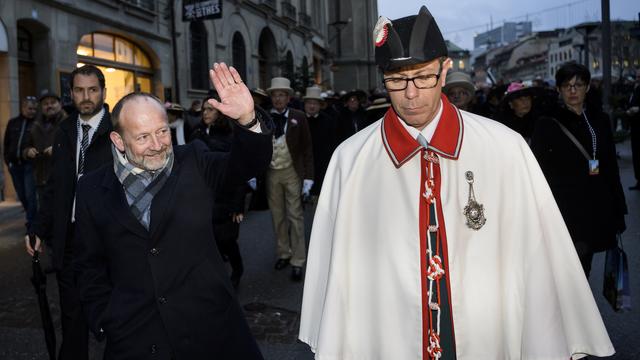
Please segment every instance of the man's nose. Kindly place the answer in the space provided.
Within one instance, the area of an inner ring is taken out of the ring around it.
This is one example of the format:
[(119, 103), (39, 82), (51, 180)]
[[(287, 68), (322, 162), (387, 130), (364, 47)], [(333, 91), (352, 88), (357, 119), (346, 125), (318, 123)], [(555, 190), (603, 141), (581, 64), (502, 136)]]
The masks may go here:
[(418, 89), (415, 85), (413, 81), (408, 81), (407, 86), (405, 90), (405, 97), (408, 99), (412, 99), (418, 96)]
[(157, 136), (153, 135), (152, 138), (151, 149), (155, 151), (159, 151), (162, 147), (163, 144)]

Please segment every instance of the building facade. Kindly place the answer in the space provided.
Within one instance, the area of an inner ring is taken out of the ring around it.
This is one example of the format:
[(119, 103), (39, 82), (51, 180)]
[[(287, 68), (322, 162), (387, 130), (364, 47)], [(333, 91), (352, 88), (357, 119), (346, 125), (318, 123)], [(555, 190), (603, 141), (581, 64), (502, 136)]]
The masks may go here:
[(326, 89), (341, 90), (355, 88), (370, 89), (381, 83), (381, 77), (375, 66), (371, 33), (377, 17), (377, 2), (369, 0), (345, 2), (334, 0), (22, 0), (18, 1), (0, 1), (0, 138), (3, 138), (8, 119), (19, 114), (19, 100), (25, 96), (38, 95), (47, 88), (57, 91), (66, 103), (70, 103), (69, 76), (73, 69), (84, 64), (92, 64), (101, 68), (106, 77), (107, 97), (106, 103), (112, 107), (124, 95), (133, 91), (150, 92), (165, 100), (188, 106), (192, 100), (202, 99), (211, 87), (208, 77), (208, 70), (213, 62), (223, 61), (236, 67), (249, 87), (268, 88), (271, 77), (282, 76), (290, 78), (294, 87), (301, 91), (315, 83)]
[(523, 22), (505, 22), (499, 27), (481, 33), (474, 36), (474, 48), (489, 48), (503, 46), (514, 42), (523, 37), (532, 33), (532, 22), (528, 21)]

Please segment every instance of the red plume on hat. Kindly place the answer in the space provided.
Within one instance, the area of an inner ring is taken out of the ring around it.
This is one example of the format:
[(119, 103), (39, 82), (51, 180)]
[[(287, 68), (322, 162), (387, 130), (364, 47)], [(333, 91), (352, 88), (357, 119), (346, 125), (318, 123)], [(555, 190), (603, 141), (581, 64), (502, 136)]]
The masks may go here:
[(431, 61), (436, 58), (448, 56), (446, 44), (435, 20), (427, 8), (422, 6), (418, 14), (391, 21), (381, 16), (374, 30), (375, 56), (377, 65), (384, 71), (393, 70), (402, 67)]

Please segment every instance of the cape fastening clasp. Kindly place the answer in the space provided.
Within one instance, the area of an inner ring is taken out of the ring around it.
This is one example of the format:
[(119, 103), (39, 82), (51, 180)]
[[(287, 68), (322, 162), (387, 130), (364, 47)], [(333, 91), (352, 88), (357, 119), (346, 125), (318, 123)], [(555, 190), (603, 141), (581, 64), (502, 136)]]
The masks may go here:
[(468, 202), (464, 208), (463, 213), (466, 218), (466, 225), (470, 228), (474, 230), (478, 230), (486, 223), (486, 219), (484, 213), (484, 206), (476, 201), (473, 187), (474, 179), (474, 173), (468, 170), (465, 174), (466, 179), (469, 185), (469, 189)]

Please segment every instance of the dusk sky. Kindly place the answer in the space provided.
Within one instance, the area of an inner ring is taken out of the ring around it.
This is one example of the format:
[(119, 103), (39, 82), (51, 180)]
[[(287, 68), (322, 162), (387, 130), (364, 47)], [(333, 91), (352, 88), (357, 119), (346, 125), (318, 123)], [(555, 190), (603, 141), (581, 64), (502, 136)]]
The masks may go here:
[[(501, 25), (503, 21), (532, 21), (533, 30), (547, 30), (562, 27), (569, 27), (575, 24), (587, 21), (599, 21), (601, 17), (601, 0), (526, 0), (522, 1), (504, 0), (461, 0), (453, 1), (435, 0), (431, 1), (419, 0), (378, 0), (378, 14), (393, 19), (416, 14), (422, 5), (426, 5), (434, 16), (445, 38), (466, 49), (473, 49), (473, 34), (488, 30), (492, 21), (494, 28)], [(638, 20), (638, 14), (640, 10), (640, 0), (610, 0), (610, 7), (611, 19)]]

